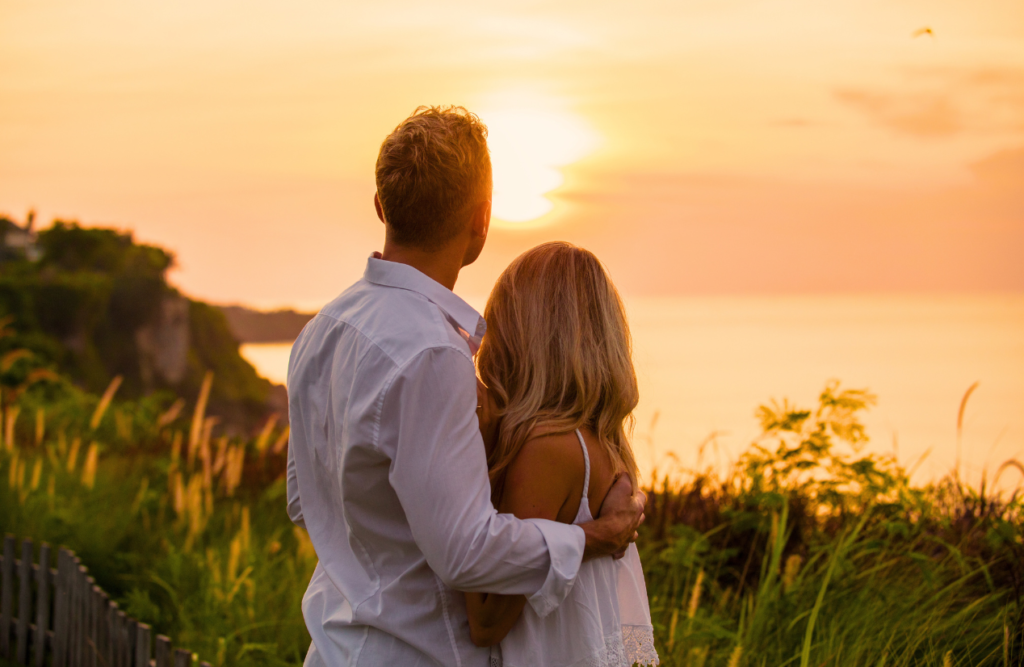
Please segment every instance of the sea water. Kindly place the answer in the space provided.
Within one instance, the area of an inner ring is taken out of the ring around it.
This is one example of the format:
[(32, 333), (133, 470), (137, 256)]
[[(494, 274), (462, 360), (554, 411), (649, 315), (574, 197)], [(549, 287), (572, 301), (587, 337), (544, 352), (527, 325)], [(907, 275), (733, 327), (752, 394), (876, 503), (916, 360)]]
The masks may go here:
[[(760, 433), (754, 410), (774, 398), (812, 409), (829, 379), (840, 380), (842, 387), (870, 389), (879, 402), (863, 415), (871, 441), (865, 451), (895, 455), (919, 483), (942, 476), (955, 467), (959, 452), (961, 475), (977, 485), (984, 470), (990, 481), (1001, 463), (1014, 458), (1024, 461), (1024, 294), (972, 296), (956, 295), (880, 296), (876, 295), (647, 297), (627, 299), (641, 399), (635, 414), (634, 448), (643, 473), (712, 467), (724, 471)], [(242, 352), (265, 377), (280, 383), (285, 380), (290, 344), (243, 345)], [(960, 437), (956, 425), (964, 393), (977, 381), (978, 385), (966, 404)], [(999, 483), (1004, 489), (1021, 481), (1019, 472), (1007, 468)]]

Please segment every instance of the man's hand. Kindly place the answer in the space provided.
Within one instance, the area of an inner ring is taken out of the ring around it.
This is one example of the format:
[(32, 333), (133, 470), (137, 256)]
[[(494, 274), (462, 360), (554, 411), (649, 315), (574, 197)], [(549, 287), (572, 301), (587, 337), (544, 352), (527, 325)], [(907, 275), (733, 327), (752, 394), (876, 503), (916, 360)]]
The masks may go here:
[(636, 540), (638, 526), (643, 522), (646, 497), (642, 491), (634, 491), (627, 475), (620, 475), (608, 493), (595, 520), (581, 525), (586, 535), (586, 544), (584, 552), (584, 560), (604, 556), (622, 557), (630, 543)]

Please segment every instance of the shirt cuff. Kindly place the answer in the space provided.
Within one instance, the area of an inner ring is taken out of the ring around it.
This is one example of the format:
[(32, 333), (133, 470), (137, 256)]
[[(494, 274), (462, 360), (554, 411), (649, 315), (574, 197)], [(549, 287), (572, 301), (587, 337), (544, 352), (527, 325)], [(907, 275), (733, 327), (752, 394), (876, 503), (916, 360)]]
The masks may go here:
[(542, 519), (527, 519), (539, 529), (545, 541), (550, 557), (550, 566), (545, 582), (536, 593), (528, 597), (528, 602), (538, 616), (542, 618), (549, 614), (563, 602), (572, 589), (581, 565), (585, 546), (585, 533), (579, 526), (569, 525)]

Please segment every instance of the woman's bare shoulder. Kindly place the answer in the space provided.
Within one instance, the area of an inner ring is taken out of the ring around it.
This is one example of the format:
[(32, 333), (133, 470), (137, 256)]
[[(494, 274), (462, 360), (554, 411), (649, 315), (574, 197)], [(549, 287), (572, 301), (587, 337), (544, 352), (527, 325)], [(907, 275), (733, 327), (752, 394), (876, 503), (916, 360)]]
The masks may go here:
[(530, 436), (509, 469), (502, 505), (503, 511), (511, 511), (519, 516), (517, 508), (531, 511), (531, 516), (539, 516), (537, 504), (544, 505), (542, 516), (570, 523), (575, 512), (570, 501), (575, 500), (577, 509), (583, 483), (585, 466), (580, 445), (574, 433), (548, 433)]
[(530, 450), (531, 457), (547, 459), (552, 463), (565, 464), (569, 469), (578, 467), (581, 477), (584, 470), (584, 462), (580, 442), (575, 432), (554, 432), (543, 427), (533, 429), (523, 447), (523, 452)]

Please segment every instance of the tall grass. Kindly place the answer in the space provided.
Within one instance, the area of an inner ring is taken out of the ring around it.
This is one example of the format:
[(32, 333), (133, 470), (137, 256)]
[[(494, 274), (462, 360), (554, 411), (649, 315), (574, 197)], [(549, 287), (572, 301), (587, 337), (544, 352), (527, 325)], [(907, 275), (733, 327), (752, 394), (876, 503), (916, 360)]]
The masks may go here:
[[(1023, 665), (1022, 596), (1024, 592), (1024, 527), (1021, 500), (967, 487), (955, 475), (926, 487), (914, 487), (896, 461), (860, 454), (866, 436), (858, 418), (874, 398), (830, 383), (813, 410), (776, 402), (758, 410), (764, 433), (727, 473), (674, 471), (651, 484), (648, 518), (639, 542), (646, 571), (658, 649), (664, 665), (800, 665)], [(299, 605), (316, 560), (310, 540), (286, 518), (284, 477), (287, 430), (271, 418), (253, 437), (221, 436), (218, 421), (205, 413), (204, 400), (214, 379), (206, 377), (198, 404), (190, 410), (172, 397), (118, 403), (115, 386), (101, 398), (84, 395), (56, 402), (29, 392), (6, 405), (0, 463), (0, 530), (72, 547), (125, 610), (217, 665), (300, 663), (309, 644)]]
[(893, 459), (860, 454), (867, 438), (858, 415), (875, 400), (870, 394), (827, 385), (813, 411), (778, 402), (758, 410), (764, 433), (725, 476), (706, 471), (662, 478), (652, 491), (648, 507), (649, 526), (641, 544), (660, 654), (667, 665), (1024, 665), (1024, 631), (1021, 598), (1024, 588), (1024, 510), (1016, 494), (1007, 499), (984, 489), (972, 490), (954, 475), (924, 487), (913, 487), (905, 471)]
[[(112, 404), (116, 384), (102, 399), (77, 406), (60, 405), (49, 420), (37, 405), (43, 424), (41, 437), (28, 436), (25, 420), (18, 421), (0, 456), (0, 530), (74, 548), (102, 587), (116, 598), (124, 610), (215, 664), (295, 664), (301, 662), (310, 641), (299, 610), (301, 597), (317, 560), (307, 535), (288, 521), (285, 511), (284, 455), (288, 431), (270, 421), (257, 439), (216, 436), (217, 419), (205, 415), (202, 399), (188, 420), (179, 402), (162, 411), (153, 410), (153, 404)], [(206, 378), (204, 396), (213, 378)]]

